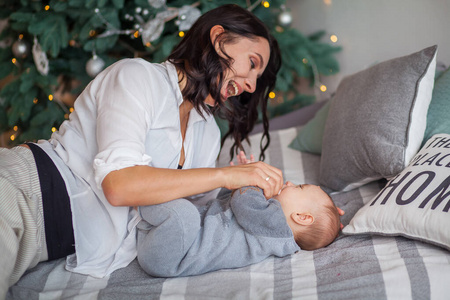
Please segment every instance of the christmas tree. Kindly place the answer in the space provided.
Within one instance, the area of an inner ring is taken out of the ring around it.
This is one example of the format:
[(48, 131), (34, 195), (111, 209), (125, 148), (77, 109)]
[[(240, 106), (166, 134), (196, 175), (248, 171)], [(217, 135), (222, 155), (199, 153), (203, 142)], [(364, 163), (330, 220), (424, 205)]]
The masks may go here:
[(200, 15), (209, 10), (227, 3), (235, 3), (250, 10), (266, 24), (278, 41), (282, 52), (283, 63), (277, 79), (276, 89), (271, 94), (269, 113), (271, 117), (285, 113), (314, 101), (314, 96), (298, 93), (298, 78), (309, 78), (311, 85), (320, 85), (319, 76), (338, 73), (339, 67), (334, 55), (340, 48), (320, 41), (325, 33), (319, 32), (311, 36), (305, 36), (291, 27), (292, 17), (283, 0), (258, 1), (254, 0), (227, 1), (221, 0), (128, 0), (0, 0), (0, 17), (4, 25), (0, 35), (0, 133), (6, 132), (12, 144), (49, 137), (69, 115), (76, 96), (96, 74), (117, 60), (128, 57), (140, 57), (153, 62), (163, 62), (174, 47), (183, 37), (185, 33)]

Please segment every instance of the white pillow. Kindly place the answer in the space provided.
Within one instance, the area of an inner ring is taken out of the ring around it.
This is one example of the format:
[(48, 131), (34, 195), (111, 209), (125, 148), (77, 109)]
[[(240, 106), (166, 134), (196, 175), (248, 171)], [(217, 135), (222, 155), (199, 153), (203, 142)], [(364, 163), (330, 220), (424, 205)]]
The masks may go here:
[(343, 234), (364, 234), (399, 235), (437, 245), (450, 250), (450, 134), (437, 134), (431, 137), (406, 168), (397, 176), (390, 180), (384, 188), (358, 211), (350, 222), (343, 230)]

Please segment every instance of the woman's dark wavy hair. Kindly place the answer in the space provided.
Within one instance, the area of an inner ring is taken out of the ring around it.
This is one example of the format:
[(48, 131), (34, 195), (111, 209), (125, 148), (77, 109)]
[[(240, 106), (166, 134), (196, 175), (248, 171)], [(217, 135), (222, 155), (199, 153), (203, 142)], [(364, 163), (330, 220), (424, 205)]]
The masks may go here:
[[(193, 103), (197, 111), (202, 115), (201, 108), (208, 112), (215, 113), (229, 122), (229, 131), (222, 137), (222, 147), (226, 138), (230, 136), (234, 137), (234, 143), (230, 151), (231, 160), (238, 151), (242, 148), (242, 140), (248, 140), (248, 136), (258, 119), (258, 106), (260, 106), (262, 115), (263, 133), (260, 144), (261, 153), (259, 159), (264, 160), (264, 153), (270, 143), (269, 128), (269, 123), (267, 115), (267, 105), (269, 92), (275, 87), (276, 77), (281, 64), (281, 58), (278, 44), (267, 28), (257, 17), (247, 10), (235, 4), (227, 4), (209, 11), (202, 15), (193, 25), (182, 40), (171, 53), (168, 59), (180, 71), (184, 74), (187, 83), (182, 91), (184, 99)], [(210, 39), (210, 29), (216, 25), (221, 25), (225, 30), (219, 39), (219, 48), (226, 54), (222, 47), (226, 44), (235, 42), (240, 38), (244, 37), (252, 39), (259, 37), (265, 38), (268, 42), (270, 47), (270, 58), (266, 69), (257, 81), (256, 89), (254, 93), (245, 92), (238, 96), (230, 97), (224, 104), (221, 100), (220, 92), (223, 82), (224, 71), (230, 68), (232, 61), (230, 57), (224, 58), (218, 55)], [(203, 102), (209, 94), (215, 99), (216, 106), (211, 109)]]

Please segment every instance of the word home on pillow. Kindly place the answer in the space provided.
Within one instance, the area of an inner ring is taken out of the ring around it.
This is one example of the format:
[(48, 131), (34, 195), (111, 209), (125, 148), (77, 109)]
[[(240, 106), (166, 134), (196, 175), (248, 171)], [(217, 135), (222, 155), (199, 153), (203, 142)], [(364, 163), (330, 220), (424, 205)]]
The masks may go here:
[(343, 234), (363, 234), (400, 235), (438, 245), (450, 251), (450, 134), (437, 134), (430, 138), (424, 146), (401, 173), (389, 181), (386, 185), (378, 194), (356, 213), (350, 224), (343, 229)]

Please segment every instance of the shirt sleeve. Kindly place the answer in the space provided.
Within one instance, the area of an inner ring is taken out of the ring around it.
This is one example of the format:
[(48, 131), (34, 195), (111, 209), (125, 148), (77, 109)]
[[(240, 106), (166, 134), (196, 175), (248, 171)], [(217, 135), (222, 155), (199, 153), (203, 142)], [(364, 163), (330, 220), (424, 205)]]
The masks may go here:
[(148, 165), (151, 161), (151, 157), (145, 154), (145, 148), (144, 144), (146, 135), (149, 128), (153, 112), (152, 102), (153, 100), (151, 92), (156, 84), (155, 74), (151, 74), (146, 67), (137, 61), (126, 60), (114, 66), (98, 83), (100, 86), (92, 97), (96, 98), (97, 108), (97, 128), (96, 132), (98, 147), (98, 152), (94, 160), (95, 179), (99, 188), (105, 176), (111, 171), (137, 165)]
[(274, 237), (292, 237), (293, 233), (288, 225), (284, 214), (280, 204), (276, 199), (266, 199), (261, 189), (257, 187), (243, 187), (233, 192), (230, 202), (231, 208), (237, 221), (245, 231), (257, 236)]

